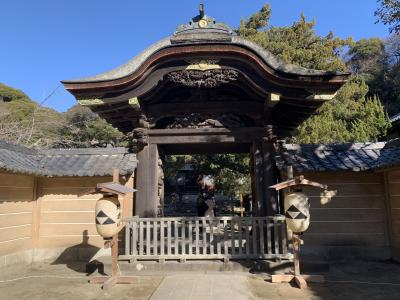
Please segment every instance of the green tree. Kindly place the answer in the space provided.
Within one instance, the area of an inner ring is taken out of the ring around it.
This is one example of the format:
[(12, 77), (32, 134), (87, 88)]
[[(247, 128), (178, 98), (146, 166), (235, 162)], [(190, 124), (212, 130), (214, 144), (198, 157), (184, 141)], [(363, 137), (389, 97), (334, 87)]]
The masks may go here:
[(378, 23), (379, 21), (386, 25), (390, 25), (390, 32), (400, 32), (400, 1), (398, 0), (378, 0), (379, 4), (380, 2), (380, 6), (375, 12), (375, 14), (378, 18)]
[(308, 22), (302, 13), (300, 20), (287, 27), (277, 27), (269, 25), (271, 10), (269, 4), (265, 4), (260, 11), (254, 14), (247, 20), (241, 20), (240, 27), (235, 31), (240, 35), (258, 44), (284, 61), (302, 66), (306, 68), (334, 71), (342, 71), (346, 70), (346, 66), (340, 56), (347, 46), (352, 45), (353, 42), (351, 38), (343, 39), (334, 36), (332, 32), (323, 37), (319, 36), (315, 33), (315, 21)]
[(381, 103), (377, 97), (367, 98), (368, 86), (362, 77), (354, 77), (341, 88), (335, 98), (322, 106), (313, 117), (310, 118), (300, 125), (292, 141), (298, 143), (330, 143), (353, 142), (369, 142), (376, 141), (385, 134), (390, 125), (388, 118)]
[(388, 39), (384, 40), (376, 38), (368, 39), (363, 39), (357, 42), (348, 52), (348, 65), (351, 70), (364, 78), (369, 87), (369, 96), (377, 95), (381, 100), (386, 110), (390, 116), (400, 112), (400, 33), (390, 35)]
[[(308, 22), (302, 13), (300, 20), (287, 27), (275, 27), (268, 25), (271, 12), (268, 3), (262, 9), (247, 20), (242, 20), (237, 30), (238, 34), (255, 42), (286, 62), (296, 64), (307, 68), (334, 71), (347, 71), (347, 65), (341, 57), (347, 47), (357, 47), (363, 49), (363, 55), (368, 56), (370, 52), (375, 53), (381, 51), (381, 45), (377, 42), (369, 49), (371, 43), (367, 43), (367, 48), (363, 43), (355, 44), (351, 38), (343, 39), (334, 36), (332, 32), (323, 38), (315, 33), (315, 21)], [(298, 128), (291, 140), (300, 143), (326, 143), (362, 141), (374, 141), (385, 135), (390, 123), (382, 105), (377, 97), (373, 96), (368, 97), (368, 87), (363, 78), (355, 77), (338, 92), (336, 99), (323, 105), (315, 115), (311, 117)], [(354, 67), (361, 70), (362, 66), (357, 64), (363, 56), (352, 53)]]
[(213, 155), (196, 155), (192, 156), (190, 162), (194, 167), (196, 173), (203, 175), (210, 175), (215, 179), (216, 187), (217, 189), (226, 195), (232, 197), (237, 197), (241, 192), (242, 194), (251, 192), (250, 162), (250, 158), (249, 154), (217, 154)]
[(109, 144), (114, 146), (123, 145), (123, 134), (97, 115), (88, 108), (77, 104), (68, 110), (63, 116), (65, 120), (64, 125), (60, 129), (59, 134), (62, 138), (59, 141), (57, 146), (66, 147), (103, 147)]
[(62, 122), (62, 118), (60, 114), (50, 108), (42, 107), (32, 100), (23, 92), (0, 83), (0, 98), (3, 99), (0, 106), (0, 139), (7, 141), (24, 144), (30, 146), (36, 146), (47, 147), (52, 145), (59, 138), (58, 134), (58, 130)]
[(33, 101), (23, 92), (0, 83), (0, 121), (0, 139), (3, 140), (23, 144), (28, 146), (47, 147), (101, 147), (110, 144), (115, 146), (124, 144), (122, 132), (120, 132), (87, 108), (79, 105), (74, 106), (64, 114), (59, 113), (52, 109), (38, 105), (37, 103)]

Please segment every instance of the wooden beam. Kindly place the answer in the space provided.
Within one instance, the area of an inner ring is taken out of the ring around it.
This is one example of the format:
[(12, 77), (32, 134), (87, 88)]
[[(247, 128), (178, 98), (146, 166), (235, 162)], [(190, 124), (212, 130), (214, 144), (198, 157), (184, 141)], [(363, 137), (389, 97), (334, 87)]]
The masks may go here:
[(217, 128), (182, 129), (155, 129), (149, 130), (149, 138), (150, 144), (182, 144), (205, 143), (251, 143), (255, 140), (259, 139), (263, 132), (261, 127), (254, 127), (250, 128), (239, 128), (235, 129)]

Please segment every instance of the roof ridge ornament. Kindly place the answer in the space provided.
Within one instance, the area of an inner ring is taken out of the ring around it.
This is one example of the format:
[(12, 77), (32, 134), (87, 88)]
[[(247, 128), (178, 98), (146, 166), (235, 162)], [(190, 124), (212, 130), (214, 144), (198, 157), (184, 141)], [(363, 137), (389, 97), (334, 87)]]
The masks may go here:
[(203, 18), (205, 14), (204, 8), (204, 4), (202, 3), (200, 3), (199, 8), (199, 14), (200, 18)]
[(191, 19), (188, 24), (179, 25), (171, 38), (172, 43), (196, 42), (211, 41), (231, 41), (231, 37), (234, 33), (233, 29), (225, 23), (218, 22), (213, 18), (205, 14), (204, 4), (202, 2), (199, 7), (199, 14)]

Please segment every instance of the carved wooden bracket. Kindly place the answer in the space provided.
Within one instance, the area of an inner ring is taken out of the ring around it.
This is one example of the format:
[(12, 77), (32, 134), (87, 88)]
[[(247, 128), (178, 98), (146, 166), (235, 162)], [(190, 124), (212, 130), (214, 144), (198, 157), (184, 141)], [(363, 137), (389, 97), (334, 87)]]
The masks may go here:
[(130, 134), (130, 148), (136, 153), (140, 151), (146, 146), (149, 144), (148, 130), (144, 128), (135, 128)]

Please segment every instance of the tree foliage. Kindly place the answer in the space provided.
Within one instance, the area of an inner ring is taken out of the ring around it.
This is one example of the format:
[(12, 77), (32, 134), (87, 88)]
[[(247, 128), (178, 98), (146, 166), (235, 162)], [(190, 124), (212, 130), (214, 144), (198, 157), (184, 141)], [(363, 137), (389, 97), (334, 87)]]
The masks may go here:
[(307, 120), (297, 129), (297, 133), (291, 140), (298, 143), (330, 143), (353, 142), (361, 142), (376, 141), (386, 132), (390, 125), (388, 118), (381, 103), (377, 97), (367, 98), (368, 87), (362, 77), (354, 77), (341, 88), (335, 98), (322, 106), (315, 115)]
[(258, 44), (284, 61), (288, 63), (296, 64), (306, 68), (334, 71), (342, 71), (346, 70), (346, 65), (340, 57), (340, 54), (344, 51), (346, 46), (352, 45), (353, 42), (351, 38), (343, 39), (334, 36), (332, 32), (325, 36), (320, 36), (315, 33), (315, 21), (307, 21), (305, 16), (302, 14), (299, 21), (295, 22), (290, 26), (284, 27), (277, 27), (269, 25), (271, 10), (269, 4), (265, 4), (261, 10), (253, 15), (247, 20), (242, 20), (239, 27), (236, 31), (238, 34)]
[(60, 114), (50, 108), (40, 107), (35, 102), (31, 101), (27, 95), (21, 91), (12, 88), (0, 83), (0, 97), (8, 102), (0, 102), (0, 139), (12, 142), (19, 143), (31, 146), (40, 146), (44, 147), (51, 146), (58, 137), (58, 131), (61, 119)]
[(349, 51), (348, 56), (348, 66), (353, 72), (363, 77), (369, 87), (369, 91), (368, 95), (371, 97), (377, 95), (381, 100), (387, 112), (391, 115), (397, 114), (400, 110), (400, 33), (390, 35), (388, 39), (384, 40), (376, 38), (366, 39), (359, 40)]
[(59, 113), (52, 109), (40, 106), (29, 98), (26, 94), (19, 90), (12, 88), (0, 83), (0, 98), (7, 102), (0, 102), (0, 139), (29, 146), (52, 147), (97, 147), (104, 146), (108, 144), (118, 145), (122, 143), (122, 133), (121, 133), (87, 108), (76, 105), (63, 114)]
[(63, 138), (58, 146), (77, 147), (103, 147), (109, 144), (114, 146), (121, 145), (123, 138), (123, 134), (109, 124), (88, 108), (77, 104), (71, 108), (63, 115), (64, 119), (64, 124), (59, 132)]
[(250, 193), (251, 189), (250, 164), (250, 158), (249, 154), (214, 154), (212, 155), (183, 155), (178, 156), (172, 155), (166, 157), (164, 164), (164, 173), (167, 178), (175, 178), (177, 175), (179, 170), (189, 163), (192, 166), (194, 175), (197, 179), (197, 176), (208, 175), (214, 178), (217, 190), (230, 197), (236, 197), (240, 194)]
[[(247, 20), (242, 20), (237, 33), (242, 36), (253, 41), (286, 62), (296, 64), (306, 68), (333, 71), (346, 71), (347, 67), (342, 55), (347, 47), (364, 50), (351, 53), (354, 68), (358, 68), (360, 72), (364, 70), (364, 64), (360, 63), (363, 58), (375, 59), (375, 54), (381, 52), (383, 46), (377, 41), (364, 45), (363, 42), (356, 44), (351, 38), (343, 39), (334, 36), (332, 32), (325, 36), (318, 36), (315, 31), (315, 21), (308, 22), (304, 15), (300, 15), (300, 20), (287, 27), (276, 27), (268, 25), (271, 12), (269, 5), (265, 5), (262, 9)], [(389, 120), (379, 99), (373, 95), (368, 97), (368, 86), (362, 78), (355, 77), (339, 91), (334, 101), (328, 102), (321, 107), (317, 113), (300, 126), (291, 140), (300, 143), (328, 143), (376, 140), (385, 135), (386, 131), (389, 126)]]
[(400, 32), (400, 1), (398, 0), (378, 0), (379, 4), (380, 2), (380, 7), (375, 11), (375, 15), (378, 17), (378, 21), (380, 21), (384, 24), (390, 26), (390, 32)]

